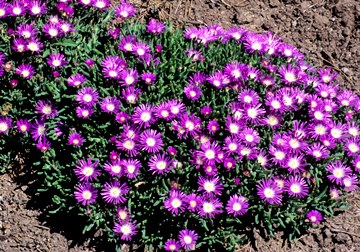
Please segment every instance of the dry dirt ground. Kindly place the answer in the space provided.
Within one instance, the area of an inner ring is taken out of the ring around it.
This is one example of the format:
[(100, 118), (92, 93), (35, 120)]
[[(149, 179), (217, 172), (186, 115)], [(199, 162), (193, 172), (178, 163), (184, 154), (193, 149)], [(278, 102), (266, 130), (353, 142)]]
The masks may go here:
[[(340, 73), (339, 80), (346, 88), (354, 90), (360, 93), (360, 3), (356, 0), (314, 0), (310, 1), (290, 0), (177, 0), (170, 1), (154, 0), (146, 1), (132, 0), (138, 10), (138, 18), (145, 21), (152, 16), (161, 20), (170, 19), (178, 26), (199, 26), (213, 24), (220, 24), (225, 28), (237, 25), (241, 25), (254, 31), (263, 32), (270, 30), (277, 33), (285, 41), (295, 46), (307, 55), (308, 59), (317, 66), (333, 68)], [(21, 182), (15, 177), (6, 174), (0, 176), (0, 251), (12, 252), (23, 251), (49, 251), (53, 252), (72, 251), (111, 251), (80, 236), (78, 231), (69, 229), (76, 220), (65, 221), (58, 223), (47, 223), (40, 208), (31, 203), (31, 196), (25, 193), (30, 186), (26, 179)], [(271, 239), (265, 239), (254, 231), (254, 241), (243, 247), (238, 251), (262, 251), (266, 252), (287, 251), (320, 251), (324, 252), (331, 251), (360, 251), (360, 193), (358, 191), (348, 196), (347, 201), (351, 207), (343, 212), (339, 212), (335, 218), (327, 220), (320, 228), (311, 230), (294, 244), (290, 245), (282, 239), (280, 234)]]

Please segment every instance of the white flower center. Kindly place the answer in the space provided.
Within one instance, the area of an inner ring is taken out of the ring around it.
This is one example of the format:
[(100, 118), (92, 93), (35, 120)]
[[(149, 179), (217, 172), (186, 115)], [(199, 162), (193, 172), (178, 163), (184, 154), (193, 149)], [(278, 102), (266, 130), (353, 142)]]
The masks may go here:
[(176, 198), (172, 200), (171, 203), (171, 204), (173, 208), (178, 208), (182, 205), (182, 201), (177, 198)]
[(233, 211), (240, 211), (242, 208), (241, 204), (237, 202), (235, 202), (232, 207), (233, 209)]
[(267, 198), (273, 198), (275, 196), (275, 192), (274, 190), (270, 188), (266, 188), (263, 193), (265, 194), (263, 195)]
[(91, 174), (92, 176), (94, 172), (94, 168), (92, 167), (85, 167), (83, 170), (83, 174), (87, 177), (91, 176)]
[(92, 193), (90, 191), (86, 190), (82, 193), (82, 197), (86, 200), (88, 200), (92, 198)]
[(156, 143), (155, 139), (151, 137), (150, 137), (146, 139), (146, 145), (150, 147), (154, 147)]
[(207, 159), (211, 159), (210, 160), (215, 158), (215, 152), (213, 150), (209, 149), (205, 151), (205, 156)]

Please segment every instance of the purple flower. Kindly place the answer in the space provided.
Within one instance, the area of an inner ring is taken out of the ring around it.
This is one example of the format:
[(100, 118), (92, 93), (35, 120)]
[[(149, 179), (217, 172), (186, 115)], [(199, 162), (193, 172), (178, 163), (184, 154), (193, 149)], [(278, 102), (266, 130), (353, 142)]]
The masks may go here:
[(126, 139), (116, 140), (116, 144), (117, 148), (128, 153), (131, 157), (136, 156), (138, 152), (138, 147), (134, 140), (129, 138), (124, 138)]
[(212, 177), (204, 178), (206, 177), (199, 176), (198, 182), (199, 188), (198, 190), (203, 192), (209, 195), (213, 194), (220, 195), (221, 195), (221, 191), (225, 188), (224, 187), (221, 183), (221, 182), (220, 178), (216, 176)]
[(353, 191), (357, 189), (358, 187), (358, 180), (356, 175), (354, 174), (350, 174), (352, 175), (349, 175), (343, 178), (343, 182), (344, 190), (349, 191)]
[(348, 155), (351, 156), (355, 157), (360, 155), (360, 138), (358, 137), (352, 137), (347, 139), (344, 145), (345, 149), (346, 150)]
[(136, 42), (133, 46), (133, 53), (139, 57), (139, 58), (143, 58), (148, 54), (151, 52), (150, 47), (148, 44), (139, 42)]
[(127, 122), (128, 118), (129, 120), (129, 115), (125, 112), (123, 111), (121, 111), (117, 113), (115, 119), (118, 123), (122, 124), (126, 122)]
[(12, 128), (12, 119), (8, 117), (2, 116), (0, 118), (0, 134), (8, 134), (9, 129)]
[(132, 238), (132, 236), (136, 235), (138, 231), (137, 230), (137, 226), (135, 222), (127, 221), (129, 222), (119, 223), (115, 222), (114, 227), (114, 232), (121, 235), (121, 240), (130, 241)]
[(24, 39), (28, 39), (33, 38), (38, 34), (38, 32), (37, 28), (30, 24), (22, 24), (18, 26), (15, 32), (16, 34), (17, 35), (24, 38)]
[(129, 3), (124, 1), (115, 9), (115, 12), (117, 16), (123, 19), (127, 19), (130, 18), (136, 14), (136, 11), (133, 5)]
[(112, 160), (109, 164), (109, 162), (105, 163), (103, 167), (104, 167), (104, 171), (105, 169), (109, 174), (113, 176), (120, 177), (122, 174), (122, 168), (121, 164), (122, 164), (120, 160), (118, 159), (114, 159), (116, 160)]
[(284, 190), (286, 190), (289, 195), (292, 196), (300, 198), (303, 198), (307, 196), (309, 191), (309, 187), (303, 178), (296, 176), (291, 176), (286, 181)]
[(313, 224), (319, 224), (323, 219), (322, 215), (319, 211), (315, 210), (312, 210), (308, 212), (306, 216), (310, 221)]
[(37, 149), (38, 149), (43, 152), (44, 152), (50, 149), (51, 145), (49, 141), (44, 137), (42, 139), (41, 137), (38, 141), (37, 146), (36, 144)]
[(169, 239), (165, 242), (164, 247), (165, 251), (178, 252), (181, 248), (181, 244), (180, 242), (173, 239)]
[(36, 140), (38, 140), (44, 137), (45, 137), (46, 133), (46, 129), (45, 122), (41, 120), (40, 121), (36, 119), (35, 118), (35, 123), (31, 125), (30, 130), (30, 134), (31, 134), (33, 139)]
[(0, 4), (0, 19), (4, 18), (10, 14), (9, 5), (8, 3), (1, 1)]
[(61, 37), (63, 34), (59, 23), (49, 23), (51, 24), (46, 24), (44, 25), (42, 30), (48, 37), (52, 38)]
[(96, 167), (98, 166), (98, 162), (96, 159), (93, 163), (92, 160), (92, 158), (87, 158), (89, 159), (84, 160), (86, 159), (79, 160), (78, 164), (77, 164), (75, 169), (75, 173), (79, 180), (82, 181), (89, 182), (93, 180), (99, 175), (101, 174), (101, 171), (97, 170)]
[(257, 195), (265, 202), (271, 204), (281, 204), (282, 197), (281, 193), (281, 189), (277, 186), (278, 185), (271, 180), (265, 179), (264, 179), (256, 185), (257, 189)]
[(230, 80), (228, 76), (224, 74), (220, 71), (218, 71), (208, 77), (207, 80), (208, 82), (218, 89), (219, 89), (229, 84), (230, 82)]
[(245, 197), (237, 195), (232, 195), (234, 196), (231, 196), (226, 206), (227, 213), (232, 215), (234, 216), (243, 215), (247, 212), (249, 205), (248, 201)]
[(330, 181), (335, 183), (338, 185), (343, 185), (343, 179), (347, 176), (351, 174), (351, 169), (347, 166), (343, 164), (340, 160), (336, 160), (327, 164), (327, 168), (328, 170), (331, 174), (327, 176)]
[(212, 111), (212, 110), (211, 106), (205, 106), (203, 107), (202, 107), (200, 111), (202, 115), (206, 116), (210, 116)]
[(205, 164), (214, 165), (214, 164), (219, 162), (218, 154), (220, 153), (220, 148), (216, 142), (211, 143), (207, 142), (209, 143), (205, 143), (200, 146), (201, 150), (197, 151), (197, 155), (202, 159)]
[(222, 204), (219, 199), (211, 197), (201, 197), (201, 199), (198, 210), (198, 214), (203, 217), (210, 218), (214, 218), (215, 216), (216, 215), (221, 213), (222, 211)]
[(202, 93), (202, 92), (201, 88), (196, 85), (192, 84), (187, 85), (189, 86), (184, 87), (184, 93), (186, 96), (188, 98), (194, 101), (199, 99), (201, 97)]
[(185, 207), (185, 203), (184, 201), (186, 197), (186, 196), (183, 192), (176, 190), (171, 190), (170, 193), (169, 197), (164, 200), (164, 204), (165, 208), (173, 214), (177, 215), (179, 212), (180, 211), (184, 211)]
[(42, 1), (33, 0), (31, 1), (30, 1), (28, 6), (29, 12), (31, 15), (38, 16), (45, 14), (47, 10), (46, 9), (46, 4), (44, 3), (42, 3)]
[(148, 152), (149, 153), (156, 153), (160, 151), (160, 150), (163, 146), (162, 136), (160, 132), (159, 134), (157, 131), (151, 129), (149, 130), (145, 130), (140, 136), (139, 142), (142, 147), (142, 150), (144, 150)]
[(218, 122), (216, 120), (213, 120), (209, 121), (207, 128), (209, 130), (210, 134), (213, 134), (217, 132), (220, 128)]
[(319, 69), (318, 72), (319, 76), (322, 82), (323, 81), (325, 83), (329, 83), (336, 79), (336, 78), (338, 74), (339, 73), (334, 72), (329, 68), (325, 69)]
[(50, 54), (49, 58), (47, 59), (47, 63), (53, 68), (58, 68), (68, 64), (68, 62), (66, 60), (65, 56), (59, 53), (54, 53), (56, 54)]
[(120, 79), (119, 83), (123, 86), (128, 86), (135, 85), (137, 83), (138, 79), (138, 74), (137, 70), (131, 69), (126, 69), (122, 71), (121, 72), (119, 77)]
[(127, 178), (128, 177), (130, 179), (135, 179), (138, 175), (140, 173), (140, 169), (142, 166), (142, 165), (139, 160), (135, 159), (124, 159), (126, 160), (122, 160), (121, 164), (124, 169), (124, 172)]
[(147, 25), (146, 24), (147, 32), (151, 33), (155, 35), (161, 35), (159, 34), (163, 33), (165, 26), (163, 23), (159, 22), (154, 19), (151, 19)]
[(119, 219), (120, 223), (124, 223), (129, 221), (130, 219), (130, 214), (127, 208), (125, 207), (118, 207), (117, 209), (117, 213), (118, 221)]
[(73, 132), (69, 135), (68, 140), (68, 144), (71, 145), (79, 147), (80, 146), (84, 143), (85, 139), (82, 136), (82, 135), (76, 132)]
[(26, 44), (27, 42), (22, 38), (14, 38), (13, 40), (13, 44), (12, 49), (18, 52), (24, 52), (27, 48), (27, 44)]
[(50, 101), (47, 101), (39, 100), (36, 104), (35, 108), (37, 113), (41, 114), (41, 118), (43, 119), (48, 118), (53, 118), (57, 116), (58, 112), (55, 107), (54, 107)]
[(187, 229), (186, 229), (179, 231), (179, 235), (178, 237), (180, 241), (182, 247), (187, 250), (194, 250), (196, 245), (196, 242), (198, 238), (197, 232), (196, 234), (195, 231)]
[(107, 113), (117, 114), (116, 113), (118, 112), (120, 105), (120, 101), (115, 97), (106, 97), (105, 99), (101, 101), (100, 106), (103, 111)]
[(266, 48), (266, 43), (265, 38), (266, 40), (266, 34), (258, 34), (251, 32), (247, 32), (245, 36), (244, 46), (246, 50), (250, 52), (250, 53), (254, 53), (256, 50), (258, 54), (261, 54), (265, 52)]
[(126, 198), (123, 196), (125, 195), (129, 192), (129, 188), (126, 183), (121, 184), (119, 181), (112, 181), (114, 182), (106, 183), (103, 187), (102, 192), (101, 194), (105, 202), (110, 203), (116, 205), (126, 202)]
[(109, 29), (109, 33), (111, 37), (115, 39), (119, 37), (121, 30), (118, 28), (111, 28), (113, 29)]
[(37, 38), (33, 38), (33, 39), (28, 40), (26, 47), (26, 49), (27, 49), (32, 52), (40, 52), (41, 50), (44, 46)]
[(93, 5), (92, 3), (93, 7), (94, 7), (98, 9), (103, 10), (110, 6), (110, 1), (108, 0), (93, 0)]
[(151, 156), (148, 165), (150, 169), (148, 170), (152, 171), (152, 174), (163, 174), (171, 170), (172, 168), (171, 161), (169, 157), (167, 157), (163, 154), (158, 154)]
[(201, 119), (197, 117), (193, 114), (187, 115), (189, 114), (185, 113), (179, 118), (181, 120), (180, 121), (178, 125), (180, 129), (177, 130), (183, 130), (185, 131), (181, 134), (185, 137), (186, 137), (189, 135), (193, 137), (197, 136), (199, 133), (201, 129)]
[(90, 58), (90, 59), (85, 60), (84, 62), (87, 66), (92, 67), (94, 66), (95, 61), (94, 60)]
[(22, 63), (19, 67), (16, 68), (15, 73), (26, 79), (31, 79), (31, 78), (35, 73), (34, 68), (29, 64)]
[(7, 5), (9, 6), (9, 11), (11, 16), (21, 16), (25, 14), (26, 14), (26, 10), (22, 2), (20, 1), (13, 1), (12, 4)]
[(87, 81), (86, 77), (82, 74), (72, 74), (67, 80), (68, 85), (70, 86), (77, 87), (81, 85), (82, 84)]
[(79, 0), (76, 2), (84, 6), (92, 6), (93, 2), (93, 0)]
[(74, 193), (76, 200), (80, 203), (85, 206), (89, 205), (95, 202), (97, 197), (98, 197), (97, 192), (91, 185), (86, 183), (87, 184), (81, 184), (77, 186)]
[(155, 118), (153, 114), (154, 108), (149, 104), (141, 104), (141, 105), (135, 108), (134, 113), (132, 117), (134, 123), (140, 125), (140, 127), (146, 128), (148, 127), (155, 122)]
[(76, 108), (76, 115), (77, 117), (86, 119), (90, 118), (94, 111), (91, 107), (87, 107), (79, 106), (77, 107)]
[(128, 35), (122, 38), (121, 38), (120, 42), (118, 46), (119, 49), (124, 52), (133, 52), (134, 50), (134, 46), (136, 42), (136, 37), (134, 36)]
[(154, 83), (156, 79), (156, 75), (154, 73), (148, 72), (146, 73), (141, 74), (141, 79), (148, 85), (154, 84)]
[[(28, 132), (30, 128), (30, 124), (28, 120), (26, 119), (19, 119), (17, 122), (17, 128), (19, 132), (24, 133)], [(1, 121), (0, 123), (0, 133), (1, 131)]]
[(81, 105), (83, 105), (91, 107), (95, 105), (96, 104), (99, 97), (98, 91), (94, 88), (90, 87), (84, 87), (77, 92), (76, 99)]

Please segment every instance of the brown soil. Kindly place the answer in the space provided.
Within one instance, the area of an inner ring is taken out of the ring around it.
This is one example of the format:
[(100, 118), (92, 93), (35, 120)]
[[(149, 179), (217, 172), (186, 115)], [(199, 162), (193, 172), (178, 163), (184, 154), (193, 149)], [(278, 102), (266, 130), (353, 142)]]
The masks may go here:
[[(292, 0), (266, 0), (262, 1), (254, 0), (175, 0), (171, 1), (159, 0), (132, 0), (139, 12), (138, 17), (145, 20), (151, 17), (156, 17), (162, 20), (169, 19), (179, 26), (183, 25), (194, 26), (213, 24), (220, 24), (226, 28), (236, 25), (241, 25), (254, 31), (263, 32), (270, 30), (277, 33), (285, 41), (295, 46), (307, 55), (308, 59), (317, 66), (333, 68), (340, 73), (339, 80), (346, 88), (354, 90), (360, 93), (360, 43), (360, 4), (355, 0), (314, 0), (310, 1)], [(80, 232), (68, 228), (77, 225), (76, 220), (64, 220), (59, 223), (48, 222), (38, 204), (33, 204), (33, 197), (25, 193), (30, 185), (25, 182), (20, 183), (18, 179), (11, 179), (9, 175), (0, 175), (0, 251), (12, 252), (21, 251), (110, 251), (80, 236)], [(347, 197), (347, 202), (352, 206), (347, 211), (341, 212), (333, 219), (329, 219), (317, 229), (312, 229), (295, 243), (290, 245), (282, 239), (281, 234), (270, 239), (262, 237), (255, 230), (253, 240), (238, 251), (335, 251), (360, 251), (360, 195), (358, 191)], [(32, 180), (25, 177), (25, 181)]]

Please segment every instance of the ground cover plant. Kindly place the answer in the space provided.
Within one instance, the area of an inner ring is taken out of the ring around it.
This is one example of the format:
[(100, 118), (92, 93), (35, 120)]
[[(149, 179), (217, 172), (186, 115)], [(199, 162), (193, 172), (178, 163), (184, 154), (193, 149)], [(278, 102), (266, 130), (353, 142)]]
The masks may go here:
[[(94, 228), (102, 228), (111, 241), (118, 244), (130, 241), (171, 250), (225, 246), (231, 251), (247, 237), (241, 235), (251, 226), (265, 227), (270, 234), (277, 229), (288, 229), (290, 239), (298, 235), (312, 223), (317, 224), (324, 214), (331, 215), (340, 193), (353, 190), (357, 187), (359, 140), (359, 98), (350, 91), (341, 91), (335, 81), (336, 73), (328, 69), (317, 69), (305, 62), (301, 53), (272, 34), (256, 34), (239, 27), (225, 31), (219, 26), (173, 32), (171, 25), (150, 20), (147, 27), (124, 21), (135, 14), (133, 7), (123, 1), (113, 10), (103, 1), (71, 3), (25, 2), (3, 3), (2, 61), (3, 65), (2, 112), (0, 127), (2, 133), (3, 149), (37, 147), (39, 159), (33, 164), (39, 168), (39, 178), (45, 182), (39, 191), (51, 197), (53, 202), (48, 208), (54, 213), (62, 211), (79, 211), (90, 220), (84, 231)], [(12, 153), (2, 156), (7, 162)]]

